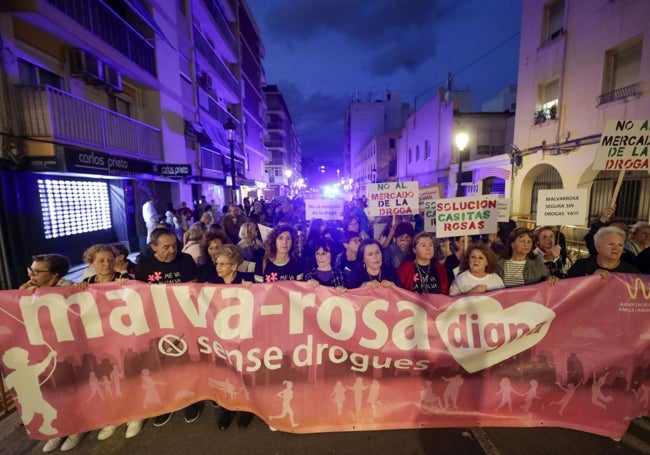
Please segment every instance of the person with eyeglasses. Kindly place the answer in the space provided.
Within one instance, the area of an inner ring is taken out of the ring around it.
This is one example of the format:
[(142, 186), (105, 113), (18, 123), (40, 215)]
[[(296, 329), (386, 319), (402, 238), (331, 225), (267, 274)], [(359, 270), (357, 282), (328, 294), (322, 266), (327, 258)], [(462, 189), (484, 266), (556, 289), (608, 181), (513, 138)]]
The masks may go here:
[(64, 286), (73, 285), (72, 281), (63, 278), (68, 272), (70, 268), (70, 260), (61, 254), (46, 254), (36, 255), (32, 257), (32, 264), (27, 269), (28, 280), (18, 288), (23, 289), (33, 290), (44, 287), (59, 286)]
[[(75, 284), (71, 281), (63, 278), (68, 272), (70, 267), (70, 262), (68, 258), (62, 255), (53, 253), (47, 254), (36, 255), (32, 257), (32, 263), (27, 269), (29, 280), (21, 285), (19, 289), (23, 289), (34, 291), (37, 289), (56, 286), (67, 286)], [(86, 434), (86, 432), (59, 437), (48, 440), (42, 449), (45, 453), (53, 451), (61, 447), (62, 451), (70, 450), (76, 447), (81, 441)]]
[[(212, 257), (214, 261), (214, 266), (218, 275), (207, 282), (218, 284), (239, 284), (248, 287), (253, 283), (254, 278), (252, 273), (241, 272), (237, 270), (243, 261), (243, 255), (240, 249), (236, 246), (232, 244), (226, 244), (218, 248)], [(224, 430), (228, 428), (231, 423), (236, 412), (221, 407), (221, 411), (217, 421), (219, 429)], [(253, 413), (241, 411), (238, 421), (238, 428), (245, 428), (249, 426), (253, 418)]]

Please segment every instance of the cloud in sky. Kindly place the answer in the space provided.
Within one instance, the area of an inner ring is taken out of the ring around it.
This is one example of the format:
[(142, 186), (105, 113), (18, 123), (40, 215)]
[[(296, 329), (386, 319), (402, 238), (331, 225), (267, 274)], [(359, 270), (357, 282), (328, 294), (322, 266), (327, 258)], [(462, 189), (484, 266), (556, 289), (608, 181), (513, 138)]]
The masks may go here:
[(340, 158), (343, 147), (343, 118), (346, 107), (355, 98), (363, 100), (383, 99), (388, 91), (399, 91), (404, 101), (413, 105), (415, 97), (425, 92), (434, 93), (439, 86), (445, 85), (447, 72), (453, 72), (455, 86), (472, 90), (477, 108), (505, 86), (516, 82), (521, 7), (520, 0), (491, 0), (487, 8), (485, 0), (375, 0), (371, 1), (349, 0), (248, 0), (266, 50), (265, 66), (268, 83), (278, 85), (283, 92), (300, 136), (304, 155), (317, 157), (334, 149)]
[(316, 40), (324, 35), (337, 34), (344, 39), (348, 47), (358, 47), (364, 57), (361, 62), (369, 69), (371, 74), (382, 76), (391, 74), (400, 68), (410, 70), (417, 68), (425, 62), (427, 58), (432, 58), (435, 51), (435, 26), (456, 9), (454, 3), (428, 0), (393, 1), (387, 0), (375, 0), (371, 2), (356, 0), (350, 1), (334, 0), (324, 2), (302, 1), (285, 2), (278, 7), (269, 10), (268, 26), (272, 36), (290, 47), (298, 47), (304, 45), (305, 41)]

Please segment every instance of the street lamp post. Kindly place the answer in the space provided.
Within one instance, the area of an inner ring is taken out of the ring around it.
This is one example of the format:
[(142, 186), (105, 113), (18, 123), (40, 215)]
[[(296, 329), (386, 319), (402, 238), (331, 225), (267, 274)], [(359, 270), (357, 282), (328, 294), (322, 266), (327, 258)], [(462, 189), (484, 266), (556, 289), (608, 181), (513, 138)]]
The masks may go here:
[(456, 197), (462, 197), (463, 195), (461, 184), (462, 178), (462, 155), (464, 150), (467, 145), (469, 138), (467, 134), (463, 132), (461, 132), (456, 135), (455, 140), (456, 146), (458, 150), (458, 165), (457, 182)]
[(230, 151), (230, 163), (231, 185), (231, 193), (232, 203), (235, 204), (237, 203), (237, 190), (236, 179), (235, 156), (234, 150), (235, 138), (236, 124), (229, 118), (227, 122), (223, 125), (227, 135), (227, 139), (229, 143)]

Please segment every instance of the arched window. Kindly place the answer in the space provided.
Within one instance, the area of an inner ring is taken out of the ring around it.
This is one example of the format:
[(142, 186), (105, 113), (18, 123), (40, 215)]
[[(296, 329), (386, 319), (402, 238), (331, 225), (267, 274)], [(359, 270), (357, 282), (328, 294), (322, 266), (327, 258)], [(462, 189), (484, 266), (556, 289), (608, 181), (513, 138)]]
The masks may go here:
[(539, 174), (535, 179), (532, 190), (531, 201), (531, 219), (536, 220), (536, 214), (538, 198), (538, 190), (562, 189), (563, 185), (561, 177), (557, 170), (550, 166), (546, 166), (546, 169)]

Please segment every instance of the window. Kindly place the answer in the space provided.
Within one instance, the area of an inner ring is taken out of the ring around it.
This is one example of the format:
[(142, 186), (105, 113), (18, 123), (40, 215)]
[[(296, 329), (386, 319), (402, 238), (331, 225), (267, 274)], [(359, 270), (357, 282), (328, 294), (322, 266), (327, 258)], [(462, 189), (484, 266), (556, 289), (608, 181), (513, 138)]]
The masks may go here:
[(557, 111), (559, 92), (559, 80), (555, 78), (555, 80), (542, 84), (538, 86), (538, 97), (536, 117), (536, 121), (539, 120), (543, 121), (548, 118), (555, 118)]
[(415, 158), (416, 161), (419, 161), (420, 157), (420, 146), (418, 145), (416, 145), (416, 149)]
[(21, 59), (18, 59), (19, 67), (19, 73), (20, 83), (24, 85), (48, 85), (63, 90), (63, 78), (62, 78), (54, 73)]
[(430, 142), (427, 140), (425, 140), (424, 143), (424, 159), (426, 160), (430, 158)]
[(181, 77), (183, 77), (186, 81), (191, 82), (191, 65), (190, 60), (181, 53), (179, 53), (179, 64)]
[(126, 100), (112, 94), (109, 94), (109, 108), (113, 111), (128, 117), (132, 117), (132, 103)]
[(498, 129), (478, 128), (476, 132), (476, 140), (477, 144), (476, 149), (478, 155), (487, 155), (492, 156), (504, 153), (505, 139), (505, 129)]
[(390, 138), (389, 141), (389, 147), (390, 149), (394, 149), (395, 147), (395, 140), (394, 138)]
[(412, 150), (413, 149), (409, 148), (408, 153), (408, 162), (411, 163), (412, 161)]
[(564, 24), (564, 14), (565, 4), (564, 0), (556, 0), (546, 4), (544, 7), (544, 21), (542, 41), (543, 44), (550, 41), (554, 40), (560, 36), (561, 36), (564, 30), (563, 26)]
[(630, 41), (606, 52), (605, 57), (603, 83), (602, 91), (603, 95), (599, 100), (599, 104), (632, 95), (636, 94), (636, 85), (639, 81), (642, 51), (642, 41), (640, 36)]

